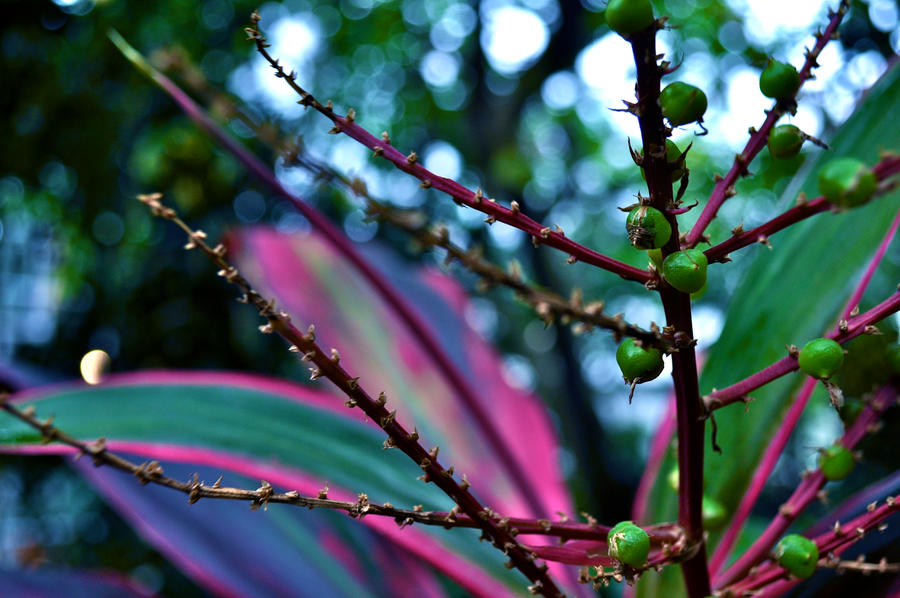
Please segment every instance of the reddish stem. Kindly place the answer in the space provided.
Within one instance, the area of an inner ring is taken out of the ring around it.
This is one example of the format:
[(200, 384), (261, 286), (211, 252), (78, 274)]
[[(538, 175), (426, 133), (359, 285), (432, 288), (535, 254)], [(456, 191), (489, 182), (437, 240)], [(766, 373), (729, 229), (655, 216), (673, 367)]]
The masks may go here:
[[(803, 411), (817, 384), (816, 379), (808, 378), (768, 447), (736, 512), (718, 545), (710, 563), (711, 571), (718, 573), (727, 559), (731, 549), (769, 478), (781, 454), (798, 422)], [(840, 318), (845, 319), (850, 318), (854, 308), (858, 305), (870, 281), (892, 241), (900, 224), (900, 211), (869, 263), (859, 283), (849, 299)], [(832, 332), (836, 333), (840, 332), (838, 323)]]
[(676, 402), (673, 396), (669, 401), (667, 409), (654, 436), (647, 461), (632, 504), (632, 520), (639, 524), (645, 520), (649, 498), (654, 485), (676, 429)]
[(157, 84), (196, 125), (210, 135), (245, 167), (253, 176), (273, 193), (291, 202), (297, 209), (324, 237), (335, 250), (352, 264), (407, 327), (437, 367), (443, 377), (470, 412), (491, 448), (505, 467), (535, 516), (545, 515), (550, 511), (543, 503), (539, 493), (532, 487), (522, 466), (502, 438), (498, 422), (489, 415), (468, 380), (442, 348), (432, 329), (410, 304), (361, 254), (356, 246), (351, 242), (320, 212), (283, 187), (269, 167), (235, 140), (179, 87), (170, 79), (155, 69), (121, 38), (112, 37), (114, 41), (132, 62), (138, 61), (137, 65)]
[[(720, 575), (714, 577), (713, 583), (716, 588), (722, 588), (732, 584), (744, 577), (752, 567), (765, 558), (771, 548), (790, 526), (799, 514), (811, 503), (815, 500), (819, 492), (826, 482), (821, 470), (817, 470), (804, 478), (792, 495), (781, 507), (778, 514), (753, 544), (733, 565)], [(869, 432), (869, 427), (877, 421), (879, 416), (896, 397), (892, 389), (885, 387), (880, 390), (871, 404), (866, 407), (853, 424), (846, 430), (839, 443), (848, 448), (852, 448)]]
[[(784, 112), (788, 102), (779, 101), (772, 110), (768, 111), (766, 119), (760, 128), (754, 131), (741, 153), (736, 156), (733, 164), (726, 176), (717, 182), (708, 202), (704, 207), (698, 219), (686, 237), (684, 246), (693, 247), (702, 240), (705, 229), (715, 217), (722, 204), (730, 197), (734, 195), (734, 185), (738, 179), (749, 174), (747, 167), (766, 144), (769, 132)], [(829, 40), (833, 39), (835, 33), (849, 7), (849, 2), (843, 0), (837, 11), (830, 13), (830, 20), (824, 32), (816, 34), (816, 43), (811, 51), (807, 52), (806, 59), (799, 73), (801, 86), (810, 76), (812, 68), (817, 66), (816, 59)]]
[[(696, 357), (693, 345), (688, 344), (672, 354), (673, 378), (676, 399), (677, 455), (679, 467), (678, 522), (685, 531), (688, 545), (697, 548), (681, 564), (686, 587), (689, 598), (703, 598), (711, 592), (702, 522), (702, 507), (705, 421), (699, 391)], [(672, 236), (662, 250), (665, 256), (679, 249), (678, 222), (669, 209), (673, 207), (671, 176), (665, 154), (665, 143), (668, 133), (658, 101), (663, 70), (657, 62), (655, 35), (659, 24), (630, 37), (637, 73), (637, 101), (631, 110), (638, 116), (644, 152), (642, 164), (650, 193), (651, 204), (664, 213), (672, 228)], [(668, 325), (685, 338), (693, 339), (690, 296), (675, 289), (662, 280), (660, 294)]]
[[(797, 357), (789, 355), (752, 375), (724, 389), (715, 391), (703, 398), (707, 411), (713, 411), (736, 402), (749, 400), (748, 393), (780, 377), (798, 369)], [(900, 290), (870, 310), (848, 320), (846, 330), (836, 334), (832, 332), (825, 336), (842, 344), (864, 333), (867, 327), (900, 310)]]
[[(736, 234), (721, 243), (712, 247), (704, 252), (710, 263), (727, 261), (728, 254), (747, 246), (766, 240), (772, 235), (802, 220), (832, 208), (833, 204), (829, 203), (822, 196), (813, 200), (800, 204), (767, 222), (750, 230)], [(883, 159), (872, 169), (879, 181), (900, 172), (900, 156), (890, 156)]]

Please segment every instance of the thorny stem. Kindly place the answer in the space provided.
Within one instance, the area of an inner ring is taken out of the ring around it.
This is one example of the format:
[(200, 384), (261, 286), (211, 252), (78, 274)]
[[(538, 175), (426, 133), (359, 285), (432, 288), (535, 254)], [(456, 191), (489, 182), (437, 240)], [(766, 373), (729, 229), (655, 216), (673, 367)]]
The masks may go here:
[[(770, 236), (792, 225), (816, 214), (826, 211), (835, 207), (823, 197), (819, 197), (813, 200), (800, 202), (795, 206), (769, 221), (748, 231), (736, 229), (732, 237), (704, 251), (710, 263), (728, 261), (728, 255), (737, 250), (756, 243), (767, 243)], [(894, 155), (884, 157), (872, 170), (880, 182), (900, 172), (900, 156)], [(881, 186), (876, 190), (876, 194), (882, 194), (891, 188), (888, 186)]]
[[(869, 532), (883, 529), (885, 519), (900, 510), (900, 495), (887, 497), (881, 507), (874, 502), (867, 507), (867, 512), (845, 524), (836, 522), (831, 532), (825, 533), (813, 538), (820, 554), (836, 554), (845, 550), (852, 544), (860, 540)], [(785, 578), (788, 572), (772, 561), (760, 567), (754, 576), (730, 588), (735, 596), (749, 595), (745, 592), (752, 592), (753, 596), (770, 597), (783, 596), (786, 591), (804, 580), (793, 578)], [(829, 557), (819, 560), (819, 566), (832, 567), (833, 559)], [(879, 565), (874, 565), (869, 571), (879, 571)], [(891, 568), (883, 567), (890, 573)]]
[[(58, 442), (76, 449), (76, 456), (89, 455), (97, 466), (109, 466), (133, 475), (143, 483), (152, 483), (174, 489), (188, 495), (191, 505), (203, 498), (248, 501), (253, 509), (270, 504), (286, 504), (310, 509), (319, 508), (342, 511), (355, 518), (366, 516), (381, 516), (393, 518), (402, 527), (416, 523), (447, 528), (478, 528), (480, 524), (466, 515), (439, 511), (425, 511), (420, 507), (409, 509), (396, 508), (389, 503), (380, 504), (369, 501), (363, 493), (357, 501), (342, 501), (327, 498), (327, 488), (320, 491), (317, 497), (303, 495), (296, 491), (276, 492), (264, 480), (260, 488), (253, 490), (222, 486), (220, 480), (212, 484), (207, 484), (194, 479), (187, 483), (180, 482), (164, 475), (162, 467), (154, 461), (137, 464), (110, 450), (103, 438), (90, 443), (73, 437), (48, 421), (40, 421), (30, 408), (20, 408), (8, 401), (9, 396), (0, 392), (0, 408), (38, 431), (47, 442)], [(567, 540), (588, 540), (605, 542), (610, 528), (606, 526), (565, 520), (558, 521), (524, 518), (505, 518), (505, 524), (518, 530), (521, 535), (536, 535), (556, 537)], [(646, 527), (653, 545), (677, 542), (681, 535), (677, 528), (668, 524)], [(494, 513), (491, 517), (498, 523), (502, 520)]]
[[(701, 598), (710, 594), (710, 586), (702, 521), (702, 507), (705, 421), (700, 400), (696, 358), (693, 343), (689, 341), (672, 355), (673, 377), (676, 399), (679, 477), (679, 509), (678, 522), (684, 528), (689, 544), (693, 544), (692, 554), (681, 565), (689, 598)], [(663, 250), (664, 256), (679, 249), (679, 237), (677, 221), (671, 210), (674, 206), (670, 171), (666, 160), (665, 143), (668, 131), (664, 124), (658, 100), (663, 69), (657, 62), (655, 35), (659, 24), (655, 24), (646, 30), (632, 35), (630, 39), (637, 71), (636, 104), (628, 108), (638, 116), (644, 151), (642, 165), (647, 181), (652, 205), (664, 213), (672, 228), (671, 238)], [(660, 293), (668, 325), (674, 329), (676, 336), (693, 339), (690, 297), (662, 281), (660, 285)]]
[(608, 316), (602, 313), (603, 302), (583, 303), (579, 295), (567, 300), (553, 291), (536, 287), (524, 281), (518, 269), (511, 262), (509, 273), (486, 259), (475, 249), (465, 250), (450, 241), (446, 229), (440, 226), (429, 226), (424, 213), (417, 210), (401, 209), (374, 198), (369, 192), (364, 181), (358, 178), (350, 178), (306, 154), (299, 145), (284, 140), (270, 128), (263, 127), (239, 108), (231, 97), (209, 85), (201, 72), (191, 68), (178, 56), (171, 59), (195, 91), (202, 92), (231, 117), (239, 120), (252, 130), (274, 153), (281, 154), (287, 166), (299, 166), (319, 179), (337, 183), (346, 190), (364, 199), (366, 203), (366, 211), (369, 216), (407, 231), (426, 247), (440, 247), (447, 252), (447, 261), (455, 261), (478, 276), (486, 285), (502, 285), (514, 291), (519, 298), (528, 303), (545, 322), (549, 323), (556, 318), (565, 324), (573, 321), (580, 322), (582, 331), (589, 331), (594, 327), (608, 329), (621, 336), (629, 336), (668, 352), (673, 346), (672, 340), (653, 327), (648, 331), (627, 322), (619, 316)]
[(285, 189), (266, 165), (231, 137), (170, 79), (155, 69), (114, 30), (108, 35), (124, 55), (171, 97), (192, 121), (209, 134), (240, 162), (247, 170), (273, 193), (290, 201), (342, 256), (348, 260), (394, 311), (435, 364), (444, 379), (462, 401), (483, 432), (483, 436), (506, 469), (536, 516), (547, 511), (518, 461), (502, 438), (497, 422), (488, 415), (468, 380), (442, 348), (432, 329), (402, 295), (362, 256), (357, 248), (323, 215), (310, 205)]
[[(720, 572), (745, 522), (769, 478), (781, 454), (796, 426), (817, 384), (817, 380), (808, 376), (802, 388), (785, 416), (774, 437), (770, 442), (736, 511), (717, 546), (710, 563), (710, 570), (714, 573)], [(848, 300), (841, 315), (841, 321), (851, 317), (894, 237), (900, 224), (899, 212), (870, 261), (860, 281)], [(840, 332), (840, 321), (835, 326), (833, 332)]]
[[(750, 402), (748, 393), (780, 377), (798, 369), (797, 357), (789, 354), (771, 365), (732, 385), (721, 390), (716, 390), (702, 398), (708, 413), (736, 402)], [(831, 332), (825, 336), (843, 344), (861, 334), (876, 334), (878, 329), (874, 327), (875, 323), (900, 310), (900, 290), (868, 311), (842, 322), (837, 333)]]
[(625, 279), (643, 283), (649, 282), (653, 278), (648, 271), (625, 264), (584, 246), (568, 238), (560, 228), (554, 230), (530, 218), (514, 207), (508, 208), (485, 196), (480, 190), (473, 192), (454, 180), (438, 176), (421, 165), (415, 152), (405, 155), (392, 146), (386, 132), (380, 140), (355, 122), (355, 112), (351, 109), (344, 117), (335, 113), (331, 104), (323, 105), (312, 95), (297, 84), (294, 72), (288, 73), (266, 50), (268, 44), (257, 28), (258, 15), (254, 15), (254, 26), (246, 29), (248, 35), (255, 43), (258, 51), (274, 69), (277, 77), (281, 78), (301, 97), (300, 104), (312, 107), (335, 123), (332, 133), (343, 133), (372, 150), (375, 156), (385, 158), (399, 169), (421, 179), (423, 188), (434, 188), (451, 196), (457, 204), (468, 206), (487, 214), (486, 222), (490, 224), (499, 221), (519, 229), (531, 236), (534, 245), (545, 244), (567, 253), (573, 258), (570, 262), (581, 261), (614, 273)]
[[(792, 97), (787, 101), (778, 101), (774, 107), (768, 111), (765, 121), (758, 130), (754, 130), (743, 150), (737, 155), (731, 168), (724, 178), (718, 180), (708, 201), (694, 225), (687, 235), (684, 243), (685, 247), (693, 247), (703, 240), (705, 229), (716, 216), (722, 204), (730, 197), (735, 195), (734, 185), (738, 179), (749, 174), (748, 166), (766, 144), (769, 132), (778, 120), (795, 103)], [(817, 58), (828, 42), (836, 37), (837, 30), (845, 14), (850, 10), (850, 0), (842, 0), (837, 10), (829, 12), (829, 22), (824, 31), (815, 34), (816, 42), (813, 48), (807, 51), (805, 62), (799, 73), (801, 86), (811, 75), (812, 68), (818, 66)]]
[(160, 194), (138, 196), (156, 215), (171, 221), (185, 232), (189, 239), (187, 249), (198, 249), (221, 269), (218, 274), (243, 291), (242, 301), (253, 305), (268, 324), (260, 328), (264, 332), (275, 332), (290, 344), (290, 350), (300, 354), (313, 365), (311, 379), (326, 377), (348, 397), (347, 407), (358, 407), (388, 435), (385, 448), (398, 448), (420, 466), (424, 473), (421, 479), (425, 482), (432, 482), (457, 503), (458, 508), (472, 519), (495, 546), (509, 556), (511, 564), (520, 570), (533, 583), (529, 590), (551, 598), (563, 595), (548, 574), (546, 565), (538, 566), (532, 555), (514, 539), (518, 531), (500, 523), (493, 517), (494, 511), (481, 505), (468, 490), (469, 482), (456, 483), (452, 468), (444, 468), (438, 461), (438, 447), (427, 452), (419, 442), (417, 432), (410, 432), (396, 420), (396, 410), (390, 412), (386, 407), (386, 398), (383, 393), (375, 399), (361, 387), (357, 378), (350, 375), (340, 364), (338, 353), (333, 350), (327, 354), (316, 342), (313, 325), (305, 334), (295, 327), (286, 313), (277, 311), (273, 300), (267, 301), (224, 259), (225, 249), (222, 245), (212, 248), (204, 240), (205, 235), (192, 229), (178, 217), (174, 210), (160, 204)]
[[(795, 520), (800, 513), (819, 496), (819, 492), (826, 482), (822, 470), (817, 470), (804, 478), (791, 496), (780, 508), (778, 514), (748, 550), (744, 552), (738, 560), (722, 574), (715, 577), (713, 581), (716, 588), (723, 588), (743, 578), (752, 567), (765, 557), (769, 550)], [(872, 428), (883, 411), (896, 400), (896, 393), (889, 387), (883, 387), (875, 397), (845, 432), (839, 443), (848, 449), (854, 447)]]

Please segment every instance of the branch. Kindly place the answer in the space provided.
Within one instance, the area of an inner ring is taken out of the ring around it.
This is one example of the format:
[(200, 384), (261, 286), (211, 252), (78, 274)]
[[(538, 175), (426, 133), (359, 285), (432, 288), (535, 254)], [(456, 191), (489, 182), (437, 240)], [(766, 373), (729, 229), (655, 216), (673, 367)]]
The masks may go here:
[[(767, 112), (767, 117), (759, 129), (753, 131), (742, 152), (737, 155), (731, 168), (724, 178), (719, 177), (710, 198), (691, 230), (686, 237), (684, 243), (685, 247), (692, 247), (704, 240), (704, 230), (715, 217), (722, 204), (736, 193), (734, 186), (738, 179), (749, 174), (747, 167), (766, 144), (770, 130), (782, 115), (789, 110), (793, 111), (796, 107), (796, 101), (792, 98), (785, 100), (777, 101), (774, 107)], [(811, 77), (811, 70), (818, 66), (817, 59), (827, 43), (837, 35), (837, 29), (850, 7), (850, 0), (841, 0), (838, 10), (829, 12), (829, 22), (824, 31), (815, 33), (816, 42), (813, 48), (807, 51), (804, 64), (799, 72), (800, 86)]]
[[(746, 520), (752, 511), (758, 498), (769, 479), (783, 450), (799, 422), (801, 416), (818, 382), (813, 378), (808, 376), (802, 388), (784, 418), (775, 435), (769, 443), (748, 487), (741, 500), (736, 512), (719, 542), (710, 563), (710, 570), (716, 573), (720, 572)], [(898, 213), (868, 265), (856, 288), (850, 297), (833, 332), (840, 332), (840, 322), (852, 316), (893, 239), (900, 224), (900, 213)]]
[(358, 378), (351, 376), (340, 364), (340, 357), (336, 348), (326, 353), (316, 344), (314, 325), (305, 334), (292, 325), (288, 313), (276, 310), (274, 300), (267, 301), (224, 259), (225, 249), (222, 244), (211, 248), (205, 241), (206, 234), (192, 229), (178, 217), (174, 210), (160, 204), (160, 194), (138, 196), (155, 215), (171, 221), (185, 232), (189, 239), (186, 249), (199, 249), (208, 259), (221, 268), (217, 273), (243, 292), (241, 301), (251, 304), (268, 323), (260, 328), (263, 333), (276, 333), (290, 344), (290, 351), (302, 354), (303, 360), (311, 363), (311, 379), (327, 378), (349, 398), (345, 403), (349, 408), (358, 407), (388, 435), (384, 448), (398, 448), (420, 466), (424, 473), (420, 479), (427, 483), (432, 482), (457, 503), (458, 508), (472, 519), (495, 546), (509, 556), (511, 565), (519, 569), (533, 584), (529, 589), (548, 597), (562, 595), (548, 574), (546, 565), (537, 566), (532, 554), (519, 545), (515, 538), (518, 531), (498, 523), (492, 510), (481, 505), (468, 490), (469, 484), (463, 475), (462, 482), (456, 482), (452, 467), (444, 468), (438, 461), (438, 446), (427, 452), (419, 442), (417, 431), (409, 432), (396, 419), (396, 410), (388, 412), (384, 392), (375, 399), (360, 386)]
[[(703, 403), (708, 413), (737, 402), (750, 402), (748, 393), (778, 378), (798, 369), (797, 355), (792, 351), (789, 355), (748, 377), (722, 390), (716, 390), (703, 397)], [(872, 309), (857, 316), (842, 321), (837, 332), (831, 332), (825, 336), (842, 344), (862, 334), (877, 334), (878, 330), (873, 324), (900, 310), (900, 289)]]
[[(744, 231), (739, 227), (733, 231), (733, 236), (719, 244), (712, 247), (704, 252), (710, 263), (729, 261), (728, 255), (737, 250), (756, 243), (767, 243), (770, 236), (794, 224), (812, 216), (837, 207), (821, 197), (808, 201), (800, 197), (796, 206), (767, 222), (748, 231)], [(895, 174), (900, 173), (900, 156), (893, 154), (884, 155), (881, 160), (873, 169), (877, 179), (882, 181)], [(880, 185), (876, 191), (876, 195), (881, 195), (893, 189), (893, 185)]]
[(288, 142), (272, 128), (260, 125), (238, 107), (234, 99), (210, 85), (202, 72), (194, 68), (179, 55), (173, 55), (168, 61), (180, 70), (191, 88), (202, 93), (230, 118), (238, 119), (254, 132), (271, 150), (283, 157), (286, 165), (299, 166), (319, 179), (338, 184), (346, 190), (366, 200), (366, 214), (404, 230), (414, 236), (424, 247), (440, 247), (448, 253), (447, 261), (456, 261), (476, 275), (487, 285), (500, 285), (512, 289), (518, 297), (530, 305), (547, 324), (557, 319), (565, 324), (574, 321), (582, 323), (579, 331), (589, 331), (596, 327), (613, 331), (617, 337), (630, 336), (670, 353), (675, 342), (654, 326), (648, 331), (624, 321), (621, 316), (608, 316), (602, 313), (603, 302), (590, 302), (584, 305), (579, 295), (567, 300), (551, 290), (538, 288), (523, 281), (517, 267), (511, 262), (509, 273), (486, 259), (476, 250), (465, 250), (450, 241), (446, 229), (440, 226), (430, 227), (424, 220), (426, 216), (422, 211), (397, 208), (371, 196), (364, 181), (358, 178), (350, 178), (305, 153), (299, 144)]
[(455, 181), (432, 173), (421, 165), (415, 152), (405, 155), (391, 145), (388, 133), (383, 133), (381, 139), (377, 138), (355, 122), (356, 114), (351, 108), (345, 116), (336, 114), (330, 101), (325, 106), (295, 82), (295, 72), (287, 73), (277, 60), (268, 53), (266, 39), (257, 28), (259, 17), (255, 12), (252, 18), (253, 25), (245, 30), (259, 52), (275, 71), (275, 76), (283, 79), (301, 98), (298, 103), (315, 109), (333, 122), (332, 133), (344, 133), (373, 151), (375, 157), (385, 158), (399, 169), (420, 179), (424, 188), (434, 188), (450, 195), (458, 205), (465, 205), (487, 214), (485, 221), (489, 224), (499, 221), (519, 229), (531, 236), (534, 245), (546, 244), (571, 255), (570, 262), (581, 261), (614, 273), (625, 279), (645, 283), (653, 279), (649, 272), (618, 261), (586, 247), (568, 238), (561, 229), (554, 230), (526, 216), (517, 209), (504, 207), (484, 195), (480, 189), (473, 192)]
[[(797, 518), (799, 514), (817, 498), (826, 481), (821, 470), (816, 470), (805, 477), (791, 496), (779, 509), (778, 514), (766, 529), (732, 566), (713, 580), (715, 587), (722, 588), (733, 584), (745, 576), (752, 567), (765, 558), (771, 548)], [(876, 423), (881, 414), (896, 400), (896, 393), (890, 387), (883, 387), (866, 407), (851, 426), (846, 430), (839, 442), (843, 446), (849, 449), (854, 447), (867, 434), (877, 428)]]
[[(885, 528), (884, 520), (900, 510), (900, 495), (887, 497), (883, 505), (879, 506), (875, 502), (869, 505), (866, 513), (843, 525), (836, 521), (832, 531), (813, 538), (821, 555), (841, 552), (874, 530), (881, 531)], [(753, 596), (770, 597), (783, 596), (787, 590), (801, 582), (802, 579), (786, 578), (788, 572), (775, 563), (771, 562), (761, 566), (754, 577), (743, 584), (737, 584), (726, 590), (731, 590), (735, 596), (748, 595), (743, 592), (752, 592)], [(830, 556), (819, 560), (818, 567), (831, 567), (835, 559)], [(884, 564), (885, 572), (891, 572), (896, 567)], [(872, 565), (869, 571), (878, 569), (880, 565)], [(761, 588), (760, 592), (754, 591)]]
[(498, 430), (498, 423), (489, 416), (466, 377), (443, 349), (433, 330), (403, 296), (363, 257), (358, 249), (323, 215), (307, 203), (285, 189), (268, 166), (236, 141), (172, 81), (153, 67), (115, 31), (110, 31), (109, 37), (126, 57), (174, 100), (181, 110), (198, 126), (209, 134), (271, 192), (291, 202), (324, 237), (329, 244), (354, 267), (393, 311), (418, 341), (443, 378), (469, 411), (489, 445), (506, 468), (521, 494), (537, 516), (546, 510), (528, 480), (522, 466), (502, 440)]
[[(702, 520), (702, 507), (705, 425), (699, 391), (697, 364), (694, 343), (689, 341), (672, 355), (672, 374), (676, 399), (677, 455), (679, 469), (678, 520), (693, 547), (681, 565), (689, 598), (701, 598), (711, 593)], [(664, 145), (670, 130), (665, 126), (659, 102), (660, 82), (665, 69), (658, 62), (655, 39), (656, 32), (665, 22), (661, 19), (645, 30), (629, 36), (637, 73), (636, 104), (627, 104), (628, 110), (638, 117), (644, 151), (642, 163), (650, 194), (650, 203), (664, 214), (672, 229), (671, 237), (662, 250), (663, 257), (680, 249), (678, 227), (674, 206), (671, 176)], [(693, 340), (691, 297), (662, 281), (658, 287), (668, 325), (676, 335)]]

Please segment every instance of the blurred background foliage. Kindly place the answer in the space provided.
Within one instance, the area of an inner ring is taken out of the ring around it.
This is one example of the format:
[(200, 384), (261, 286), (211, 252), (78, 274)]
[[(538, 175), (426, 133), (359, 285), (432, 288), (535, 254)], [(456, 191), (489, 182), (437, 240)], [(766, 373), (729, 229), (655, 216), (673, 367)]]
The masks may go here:
[[(541, 0), (371, 0), (252, 2), (233, 0), (126, 2), (119, 0), (38, 0), (0, 3), (4, 16), (0, 41), (2, 60), (0, 198), (0, 375), (12, 387), (76, 377), (79, 358), (91, 348), (106, 349), (117, 372), (141, 368), (232, 368), (295, 378), (299, 367), (274, 339), (255, 333), (255, 315), (230, 301), (231, 294), (200, 259), (186, 259), (176, 232), (152, 221), (132, 197), (140, 192), (163, 191), (188, 219), (217, 239), (230, 227), (266, 222), (284, 231), (302, 231), (309, 226), (285, 201), (269, 196), (186, 119), (169, 99), (126, 62), (105, 36), (111, 26), (188, 89), (204, 81), (242, 100), (255, 120), (273, 127), (337, 170), (364, 179), (373, 195), (401, 207), (415, 207), (450, 225), (451, 237), (463, 246), (480, 245), (499, 263), (517, 257), (531, 280), (567, 293), (575, 287), (641, 326), (664, 320), (656, 298), (612, 275), (564, 263), (565, 255), (532, 247), (525, 236), (503, 225), (485, 226), (479, 213), (462, 208), (370, 157), (349, 138), (326, 136), (330, 123), (304, 109), (253, 52), (242, 31), (252, 10), (258, 8), (274, 55), (297, 71), (300, 84), (342, 111), (354, 107), (360, 123), (374, 133), (389, 130), (394, 146), (421, 154), (427, 167), (506, 202), (515, 199), (536, 219), (560, 226), (578, 241), (641, 267), (646, 258), (626, 244), (620, 207), (632, 204), (642, 184), (625, 142), (639, 138), (633, 117), (609, 110), (634, 95), (630, 47), (604, 25), (604, 2)], [(554, 412), (565, 450), (562, 456), (579, 507), (609, 521), (625, 518), (652, 432), (666, 404), (667, 376), (643, 387), (629, 409), (613, 359), (614, 341), (603, 332), (575, 338), (568, 327), (546, 327), (504, 290), (474, 293), (468, 320), (503, 350), (509, 379), (542, 395)], [(671, 0), (654, 2), (657, 14), (668, 14), (674, 26), (659, 35), (668, 59), (681, 64), (677, 77), (703, 87), (710, 99), (706, 138), (684, 129), (674, 137), (683, 150), (691, 141), (689, 203), (709, 195), (715, 171), (724, 173), (752, 125), (761, 123), (768, 105), (755, 86), (768, 55), (797, 64), (832, 2)], [(0, 566), (44, 561), (120, 568), (164, 593), (203, 593), (129, 536), (128, 530), (58, 460), (1, 458), (0, 463)], [(840, 41), (827, 47), (817, 79), (804, 88), (795, 124), (826, 141), (900, 50), (900, 10), (895, 0), (854, 1)], [(364, 220), (358, 201), (283, 163), (239, 122), (230, 122), (231, 131), (272, 164), (285, 184), (335, 219), (356, 242), (391, 244), (412, 262), (441, 263), (441, 254), (417, 255), (403, 234)], [(760, 175), (743, 182), (710, 231), (714, 243), (743, 221), (745, 228), (765, 221), (807, 154), (775, 164), (764, 151), (751, 168)], [(710, 289), (697, 307), (696, 329), (702, 351), (714, 341), (722, 327), (722, 311), (742, 269), (712, 268)], [(476, 281), (457, 272), (472, 289)]]

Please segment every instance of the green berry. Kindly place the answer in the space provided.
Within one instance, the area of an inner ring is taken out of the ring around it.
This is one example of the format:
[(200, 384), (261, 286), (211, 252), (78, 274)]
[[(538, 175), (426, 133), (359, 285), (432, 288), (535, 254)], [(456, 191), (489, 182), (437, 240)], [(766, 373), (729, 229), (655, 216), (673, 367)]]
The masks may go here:
[(665, 279), (673, 288), (686, 293), (693, 293), (702, 289), (706, 281), (706, 275), (708, 260), (702, 250), (695, 248), (669, 254), (664, 260), (662, 270)]
[(833, 481), (841, 480), (849, 476), (855, 465), (855, 460), (851, 451), (847, 448), (839, 444), (835, 444), (821, 451), (818, 458), (818, 465), (822, 472), (826, 480)]
[(648, 28), (654, 21), (652, 6), (649, 0), (610, 0), (607, 6), (606, 13), (607, 22), (611, 29), (623, 36), (631, 34)]
[(765, 96), (776, 99), (785, 99), (794, 96), (800, 87), (800, 80), (798, 72), (792, 65), (773, 60), (770, 60), (767, 66), (760, 75), (759, 87), (761, 91)]
[(828, 379), (843, 365), (844, 355), (842, 347), (833, 340), (825, 338), (817, 338), (806, 343), (800, 352), (798, 359), (800, 369), (810, 376), (820, 379)]
[(633, 338), (629, 337), (622, 341), (616, 352), (616, 360), (626, 381), (641, 383), (650, 381), (658, 377), (662, 371), (664, 366), (661, 352), (653, 347), (639, 347)]
[(814, 542), (802, 536), (795, 534), (791, 534), (782, 538), (777, 545), (774, 554), (779, 564), (793, 575), (799, 578), (808, 578), (814, 573), (819, 556), (818, 548)]
[(853, 158), (838, 158), (827, 163), (820, 172), (818, 178), (819, 190), (828, 201), (842, 207), (848, 208), (861, 205), (868, 201), (873, 194), (877, 184), (877, 180), (873, 172), (860, 161)]
[(644, 530), (630, 521), (622, 521), (614, 526), (608, 533), (608, 552), (609, 556), (635, 568), (639, 568), (646, 564), (650, 546), (649, 536)]
[(707, 107), (707, 98), (703, 91), (696, 87), (682, 82), (673, 82), (665, 87), (660, 93), (659, 102), (663, 114), (674, 127), (696, 121), (701, 121)]
[(781, 159), (792, 158), (798, 154), (806, 137), (799, 128), (793, 125), (781, 125), (773, 128), (768, 137), (767, 145), (771, 156), (777, 159)]
[(626, 228), (629, 240), (634, 247), (640, 249), (650, 249), (659, 248), (665, 245), (671, 237), (672, 228), (661, 211), (649, 206), (639, 206), (631, 210), (626, 221)]

